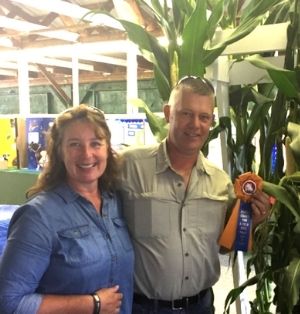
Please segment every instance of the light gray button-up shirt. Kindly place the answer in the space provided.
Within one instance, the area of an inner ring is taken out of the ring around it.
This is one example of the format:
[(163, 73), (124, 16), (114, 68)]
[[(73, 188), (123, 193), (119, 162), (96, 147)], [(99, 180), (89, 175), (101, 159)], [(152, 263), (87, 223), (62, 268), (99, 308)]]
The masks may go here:
[(226, 210), (235, 197), (231, 180), (225, 172), (212, 164), (200, 153), (197, 163), (192, 171), (188, 187), (186, 190), (182, 177), (172, 170), (166, 149), (166, 140), (160, 144), (127, 150), (124, 154), (124, 163), (122, 175), (122, 191), (124, 203), (124, 215), (127, 220), (130, 232), (133, 239), (136, 257), (135, 262), (135, 292), (145, 295), (149, 298), (167, 300), (172, 300), (194, 295), (216, 283), (220, 274), (218, 239), (223, 229)]

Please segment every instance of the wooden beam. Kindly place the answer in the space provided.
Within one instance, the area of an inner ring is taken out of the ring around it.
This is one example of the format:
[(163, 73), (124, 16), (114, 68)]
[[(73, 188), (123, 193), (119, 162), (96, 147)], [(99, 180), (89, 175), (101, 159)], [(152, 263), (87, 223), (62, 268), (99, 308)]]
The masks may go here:
[(67, 106), (65, 107), (73, 105), (72, 104), (72, 100), (56, 82), (52, 75), (48, 72), (44, 66), (40, 64), (36, 64), (39, 68), (41, 72), (49, 82), (51, 85), (56, 94), (63, 103), (64, 104)]
[(18, 16), (20, 17), (26, 21), (33, 23), (38, 23), (38, 19), (35, 17), (29, 14), (20, 8), (20, 7), (13, 4), (9, 1), (5, 0), (0, 0), (0, 4), (9, 10), (9, 15), (8, 13), (7, 17), (15, 18), (13, 17)]

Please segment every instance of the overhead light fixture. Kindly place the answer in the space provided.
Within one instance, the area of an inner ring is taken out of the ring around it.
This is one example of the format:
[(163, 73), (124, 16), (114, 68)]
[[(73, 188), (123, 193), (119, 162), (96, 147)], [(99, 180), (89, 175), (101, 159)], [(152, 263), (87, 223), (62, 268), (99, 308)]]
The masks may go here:
[(0, 16), (0, 27), (16, 30), (22, 32), (30, 33), (33, 32), (42, 36), (53, 38), (60, 39), (73, 42), (76, 42), (79, 36), (77, 33), (67, 31), (63, 30), (49, 30), (46, 26), (19, 20), (10, 18), (4, 16)]
[(34, 0), (11, 0), (9, 1), (19, 3), (22, 5), (29, 6), (36, 9), (42, 10), (46, 12), (52, 12), (74, 18), (80, 20), (88, 21), (96, 25), (102, 25), (111, 27), (120, 30), (124, 30), (121, 24), (116, 20), (106, 14), (94, 13), (90, 10), (82, 7), (78, 5), (64, 1), (58, 0), (42, 0), (38, 1)]

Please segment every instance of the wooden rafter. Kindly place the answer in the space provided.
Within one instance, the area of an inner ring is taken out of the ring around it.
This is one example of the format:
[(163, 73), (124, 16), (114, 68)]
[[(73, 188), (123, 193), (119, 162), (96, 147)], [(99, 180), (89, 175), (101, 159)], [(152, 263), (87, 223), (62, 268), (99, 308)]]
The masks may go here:
[(41, 72), (49, 82), (51, 85), (51, 86), (59, 98), (66, 106), (70, 106), (72, 104), (72, 100), (56, 82), (54, 77), (46, 70), (45, 66), (44, 66), (40, 64), (36, 64), (40, 70)]

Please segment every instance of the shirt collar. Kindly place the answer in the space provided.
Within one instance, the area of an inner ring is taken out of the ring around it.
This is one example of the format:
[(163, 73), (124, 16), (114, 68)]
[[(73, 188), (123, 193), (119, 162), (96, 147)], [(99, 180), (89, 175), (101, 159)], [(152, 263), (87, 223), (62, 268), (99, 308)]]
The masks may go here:
[[(159, 145), (157, 155), (157, 162), (156, 171), (157, 173), (164, 172), (166, 169), (171, 168), (171, 165), (169, 157), (167, 151), (167, 141), (165, 138)], [(197, 171), (205, 173), (209, 175), (211, 175), (211, 168), (209, 167), (207, 159), (206, 159), (201, 151), (200, 150), (198, 157), (195, 168), (196, 167)]]
[(53, 189), (53, 192), (59, 195), (66, 203), (70, 203), (76, 200), (80, 195), (76, 192), (65, 182), (64, 182)]
[[(53, 192), (59, 195), (66, 203), (70, 203), (76, 201), (76, 199), (82, 197), (82, 196), (75, 191), (65, 182), (63, 183), (62, 183), (53, 189)], [(102, 190), (101, 195), (103, 199), (110, 198), (111, 196), (111, 194), (105, 191), (103, 191)]]

